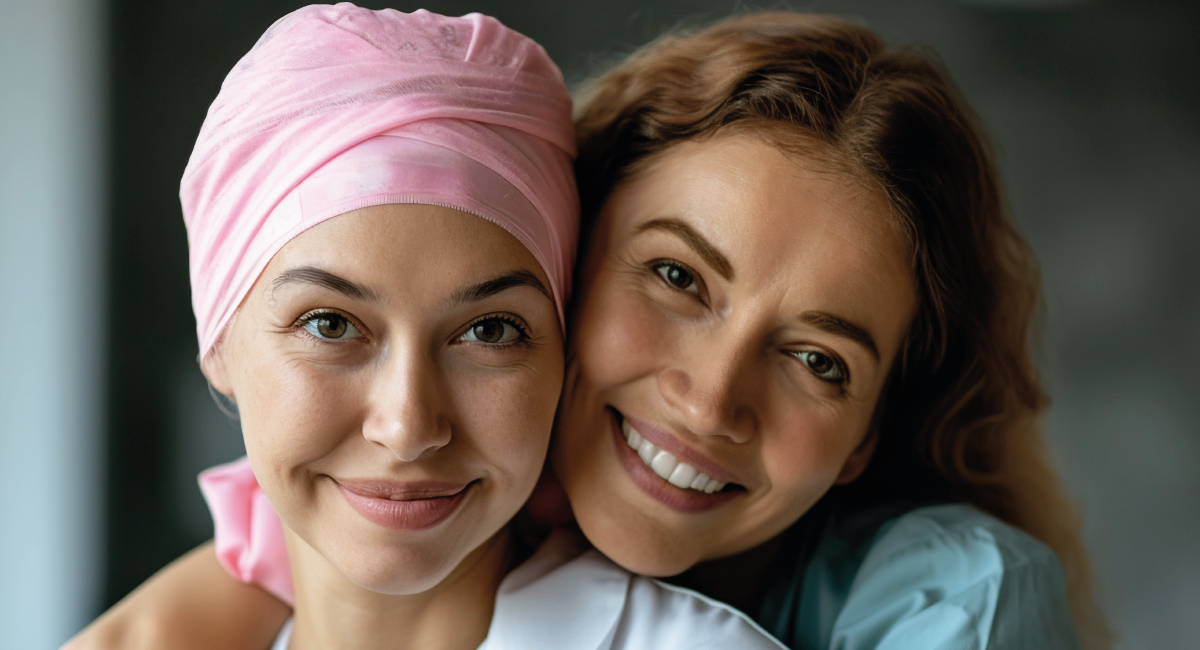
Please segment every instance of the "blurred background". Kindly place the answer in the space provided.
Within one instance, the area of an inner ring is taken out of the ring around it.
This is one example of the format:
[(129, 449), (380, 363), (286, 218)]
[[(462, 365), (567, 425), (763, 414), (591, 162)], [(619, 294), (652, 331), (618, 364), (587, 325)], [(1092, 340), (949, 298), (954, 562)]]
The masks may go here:
[[(177, 184), (206, 111), (225, 73), (275, 19), (304, 3), (278, 0), (0, 0), (0, 301), (6, 318), (25, 318), (26, 329), (3, 328), (0, 354), (0, 648), (54, 648), (167, 562), (211, 536), (211, 523), (195, 483), (197, 470), (241, 455), (240, 432), (213, 404), (198, 366)], [(1015, 215), (1043, 262), (1047, 314), (1040, 361), (1054, 400), (1045, 428), (1068, 485), (1083, 505), (1101, 601), (1124, 649), (1193, 647), (1200, 635), (1200, 221), (1200, 3), (1159, 0), (815, 0), (765, 5), (836, 13), (867, 24), (894, 44), (922, 43), (938, 53), (992, 131)], [(390, 6), (407, 11), (421, 6), (450, 16), (481, 10), (541, 42), (574, 83), (668, 29), (712, 21), (748, 6), (723, 0), (608, 0), (601, 2), (451, 0)]]

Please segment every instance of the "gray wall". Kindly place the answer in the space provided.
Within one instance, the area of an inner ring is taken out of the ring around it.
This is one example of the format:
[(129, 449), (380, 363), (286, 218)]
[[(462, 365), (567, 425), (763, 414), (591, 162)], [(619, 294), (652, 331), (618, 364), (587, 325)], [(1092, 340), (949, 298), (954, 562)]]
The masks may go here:
[[(1041, 361), (1054, 401), (1045, 424), (1069, 487), (1084, 505), (1100, 595), (1125, 649), (1189, 647), (1200, 637), (1200, 507), (1200, 379), (1200, 181), (1200, 47), (1194, 33), (1200, 13), (1191, 3), (1120, 0), (1086, 2), (823, 0), (792, 5), (856, 17), (895, 43), (923, 42), (939, 52), (997, 141), (1013, 209), (1043, 263), (1047, 310)], [(272, 21), (300, 2), (111, 0), (110, 196), (106, 237), (118, 245), (109, 252), (106, 409), (107, 533), (105, 562), (104, 602), (113, 602), (167, 560), (212, 534), (194, 479), (196, 469), (240, 454), (239, 434), (213, 407), (195, 364), (195, 345), (187, 292), (186, 243), (176, 196), (178, 180), (206, 109), (226, 71)], [(735, 9), (733, 1), (598, 2), (475, 0), (424, 3), (428, 9), (453, 14), (484, 10), (540, 41), (575, 81), (686, 18), (715, 19)], [(44, 196), (8, 181), (4, 186), (4, 253), (10, 252), (8, 204)], [(81, 293), (48, 283), (24, 285), (22, 298), (56, 290), (60, 305), (76, 305)], [(33, 422), (32, 406), (16, 407), (5, 384), (4, 423)], [(30, 138), (6, 123), (4, 163), (10, 164), (8, 133)], [(71, 113), (65, 121), (95, 118)], [(6, 457), (14, 434), (5, 433)], [(4, 576), (13, 557), (4, 553)]]
[(43, 0), (28, 2), (0, 1), (0, 306), (6, 326), (0, 328), (0, 540), (0, 648), (55, 648), (91, 618), (100, 603), (103, 549), (101, 350), (105, 327), (103, 291), (103, 26), (101, 2), (91, 0)]

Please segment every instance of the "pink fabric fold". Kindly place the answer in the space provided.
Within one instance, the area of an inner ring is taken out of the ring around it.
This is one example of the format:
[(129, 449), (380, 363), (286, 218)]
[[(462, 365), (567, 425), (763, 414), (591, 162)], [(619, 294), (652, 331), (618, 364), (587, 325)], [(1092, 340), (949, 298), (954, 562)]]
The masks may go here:
[(244, 582), (256, 585), (290, 605), (295, 601), (290, 568), (281, 521), (261, 490), (254, 475), (248, 458), (244, 457), (236, 461), (206, 470), (199, 475), (200, 488), (213, 516), (216, 553), (221, 564), (233, 576)]

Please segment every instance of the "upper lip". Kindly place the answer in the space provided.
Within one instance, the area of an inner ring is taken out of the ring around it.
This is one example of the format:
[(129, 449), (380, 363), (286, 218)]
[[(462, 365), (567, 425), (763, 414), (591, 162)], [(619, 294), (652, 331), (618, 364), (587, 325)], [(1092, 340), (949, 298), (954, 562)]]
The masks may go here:
[(400, 501), (454, 496), (466, 488), (471, 482), (426, 480), (416, 481), (401, 481), (373, 478), (334, 478), (336, 482), (349, 491), (362, 497), (383, 499)]
[(729, 484), (742, 484), (738, 479), (710, 458), (686, 445), (668, 430), (646, 421), (629, 416), (617, 411), (619, 417), (623, 418), (644, 438), (660, 449), (664, 450), (675, 456), (678, 460), (689, 464), (712, 479)]

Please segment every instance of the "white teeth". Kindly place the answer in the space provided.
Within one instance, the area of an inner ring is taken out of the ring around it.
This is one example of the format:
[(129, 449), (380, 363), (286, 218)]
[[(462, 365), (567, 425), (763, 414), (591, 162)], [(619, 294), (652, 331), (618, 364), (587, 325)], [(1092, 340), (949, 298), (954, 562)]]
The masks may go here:
[(623, 421), (621, 426), (622, 432), (631, 448), (638, 450), (644, 440), (641, 435), (628, 424), (628, 422)]
[(650, 465), (651, 469), (661, 478), (668, 479), (678, 464), (678, 460), (671, 454), (665, 451), (660, 451), (653, 459)]
[(679, 463), (675, 468), (667, 479), (671, 484), (681, 488), (689, 488), (692, 481), (697, 476), (697, 471), (693, 467), (686, 463)]
[(647, 440), (643, 440), (638, 451), (640, 458), (649, 466), (657, 454), (660, 450)]
[(626, 420), (621, 423), (622, 432), (630, 447), (636, 451), (642, 460), (655, 474), (679, 488), (691, 489), (711, 494), (724, 488), (726, 484), (711, 478), (697, 470), (689, 464), (681, 462), (672, 454), (658, 448), (639, 434)]

